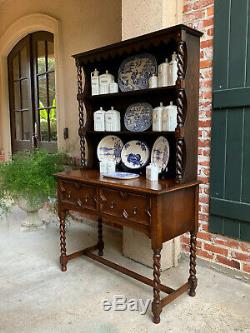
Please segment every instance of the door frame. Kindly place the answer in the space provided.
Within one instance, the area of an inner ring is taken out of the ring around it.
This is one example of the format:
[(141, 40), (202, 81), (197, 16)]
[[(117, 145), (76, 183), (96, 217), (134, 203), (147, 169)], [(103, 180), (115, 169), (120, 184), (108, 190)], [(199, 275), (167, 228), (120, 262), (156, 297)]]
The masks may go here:
[(24, 16), (11, 25), (0, 38), (0, 132), (2, 136), (0, 139), (0, 148), (2, 148), (6, 159), (10, 158), (12, 153), (11, 144), (10, 116), (9, 107), (8, 67), (7, 59), (8, 55), (18, 42), (29, 34), (38, 31), (46, 31), (51, 32), (54, 36), (54, 48), (56, 60), (55, 72), (56, 88), (56, 93), (57, 107), (59, 111), (59, 115), (57, 121), (58, 147), (59, 151), (65, 147), (65, 142), (63, 138), (63, 129), (65, 125), (64, 88), (63, 57), (63, 41), (60, 21), (48, 15), (40, 14), (32, 14)]

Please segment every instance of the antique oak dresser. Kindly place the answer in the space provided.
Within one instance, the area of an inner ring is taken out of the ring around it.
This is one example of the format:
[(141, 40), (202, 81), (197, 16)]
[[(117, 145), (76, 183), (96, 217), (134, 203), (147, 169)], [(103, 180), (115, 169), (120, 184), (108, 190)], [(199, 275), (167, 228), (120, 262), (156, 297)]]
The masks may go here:
[[(197, 149), (200, 39), (201, 33), (184, 25), (179, 25), (149, 34), (79, 54), (74, 56), (76, 63), (77, 71), (80, 149), (80, 158), (81, 166), (79, 170), (66, 171), (56, 175), (58, 186), (58, 212), (60, 220), (60, 241), (61, 251), (60, 262), (62, 271), (66, 271), (68, 261), (79, 256), (84, 255), (148, 285), (152, 287), (153, 291), (152, 311), (154, 323), (159, 323), (162, 308), (189, 289), (189, 296), (195, 296), (195, 290), (197, 285), (196, 270), (196, 235), (198, 228), (198, 201), (199, 183), (197, 179)], [(134, 139), (141, 139), (151, 147), (156, 138), (161, 134), (168, 139), (170, 146), (170, 159), (167, 171), (161, 174), (159, 181), (151, 182), (145, 178), (145, 168), (140, 171), (140, 177), (132, 180), (121, 180), (106, 178), (100, 176), (96, 151), (99, 140), (107, 134), (114, 134), (120, 137), (123, 141)], [(91, 73), (97, 68), (104, 73), (107, 68), (111, 74), (117, 75), (120, 63), (129, 56), (147, 52), (154, 55), (159, 64), (173, 53), (177, 53), (178, 78), (175, 85), (157, 88), (136, 90), (91, 96)], [(95, 132), (93, 126), (93, 112), (103, 106), (106, 110), (112, 105), (124, 115), (126, 109), (131, 103), (140, 102), (148, 102), (155, 108), (161, 101), (168, 105), (171, 100), (177, 105), (177, 126), (174, 132), (154, 132), (150, 129), (144, 132), (131, 132), (122, 127), (120, 132)], [(104, 245), (102, 227), (103, 220), (135, 229), (147, 235), (151, 241), (152, 253), (153, 279), (148, 278), (108, 260), (103, 257)], [(187, 232), (190, 232), (190, 261), (189, 276), (187, 282), (176, 290), (161, 284), (160, 279), (161, 269), (161, 251), (163, 243)], [(98, 222), (98, 239), (96, 245), (68, 255), (66, 249), (65, 224), (65, 218), (68, 211), (78, 211)], [(160, 295), (161, 291), (169, 295), (161, 299)]]

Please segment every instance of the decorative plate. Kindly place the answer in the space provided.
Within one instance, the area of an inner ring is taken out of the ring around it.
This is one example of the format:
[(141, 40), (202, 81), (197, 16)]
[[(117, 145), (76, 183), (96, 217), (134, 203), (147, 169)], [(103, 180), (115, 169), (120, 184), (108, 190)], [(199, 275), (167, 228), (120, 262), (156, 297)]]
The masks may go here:
[(130, 131), (135, 132), (142, 132), (150, 128), (152, 124), (152, 114), (153, 110), (152, 106), (148, 103), (134, 103), (128, 107), (125, 113), (124, 120), (124, 124), (126, 128)]
[(115, 160), (117, 164), (121, 161), (121, 151), (123, 147), (123, 143), (121, 139), (118, 137), (113, 135), (109, 135), (102, 138), (97, 147), (97, 156), (99, 161), (111, 160)]
[(148, 147), (144, 142), (136, 140), (132, 140), (132, 141), (127, 142), (123, 147), (121, 154), (121, 158), (123, 165), (130, 169), (139, 169), (145, 166), (148, 162), (150, 155), (150, 151)]
[(119, 68), (118, 73), (118, 84), (121, 91), (123, 92), (142, 89), (145, 89), (149, 87), (149, 79), (153, 74), (157, 74), (157, 63), (156, 58), (151, 54), (147, 53), (144, 53), (129, 57), (123, 61)]
[(169, 143), (167, 139), (163, 136), (159, 136), (154, 143), (151, 154), (151, 163), (157, 164), (159, 171), (163, 171), (166, 169), (169, 159), (170, 152)]
[(113, 172), (115, 173), (107, 174), (103, 174), (104, 177), (119, 179), (125, 179), (125, 180), (138, 178), (140, 175), (138, 174), (126, 172)]

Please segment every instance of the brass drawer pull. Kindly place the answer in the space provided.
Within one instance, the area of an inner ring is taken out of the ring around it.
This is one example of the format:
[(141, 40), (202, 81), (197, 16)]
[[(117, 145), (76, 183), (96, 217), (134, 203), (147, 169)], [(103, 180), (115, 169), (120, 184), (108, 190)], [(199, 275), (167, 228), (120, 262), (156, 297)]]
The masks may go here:
[(129, 216), (126, 210), (124, 209), (122, 214), (125, 219), (128, 219), (128, 215)]
[(83, 205), (82, 201), (79, 199), (77, 201), (78, 206), (82, 207)]
[(115, 205), (114, 201), (112, 201), (110, 207), (112, 210), (115, 206)]
[(137, 213), (137, 209), (138, 211), (137, 207), (134, 207), (133, 210), (133, 214), (136, 215)]

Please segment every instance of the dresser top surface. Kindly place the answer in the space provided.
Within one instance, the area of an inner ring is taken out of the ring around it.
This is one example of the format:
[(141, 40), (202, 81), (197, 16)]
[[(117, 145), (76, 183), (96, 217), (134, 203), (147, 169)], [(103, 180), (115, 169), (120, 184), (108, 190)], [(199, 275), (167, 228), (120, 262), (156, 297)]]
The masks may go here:
[(161, 180), (155, 181), (151, 181), (147, 180), (144, 176), (140, 176), (139, 178), (127, 180), (116, 179), (108, 178), (101, 176), (97, 170), (71, 170), (73, 171), (57, 173), (55, 176), (59, 179), (62, 179), (70, 181), (75, 181), (80, 182), (91, 185), (101, 185), (118, 189), (123, 189), (151, 194), (161, 194), (174, 191), (181, 189), (195, 186), (200, 183), (197, 181), (190, 182), (188, 183), (176, 184), (174, 179)]

